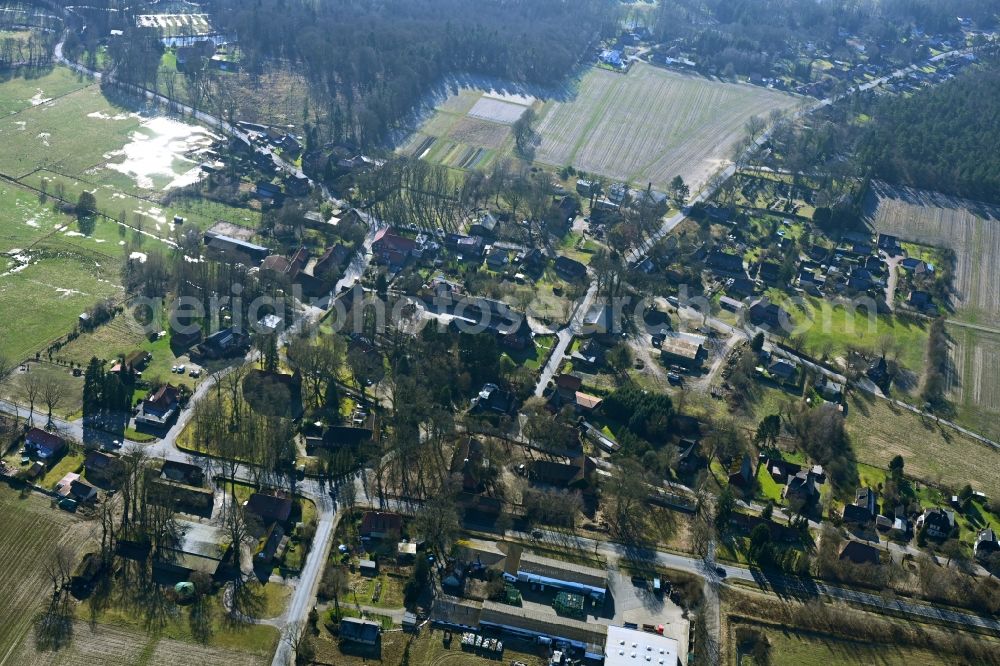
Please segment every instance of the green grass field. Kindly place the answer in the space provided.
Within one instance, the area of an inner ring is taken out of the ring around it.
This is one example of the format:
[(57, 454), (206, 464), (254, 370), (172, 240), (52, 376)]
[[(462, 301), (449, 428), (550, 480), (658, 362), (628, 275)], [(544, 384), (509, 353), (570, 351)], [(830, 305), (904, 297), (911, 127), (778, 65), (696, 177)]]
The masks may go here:
[(57, 67), (41, 76), (28, 78), (20, 77), (12, 78), (0, 84), (4, 94), (0, 96), (0, 117), (11, 115), (44, 103), (42, 100), (55, 100), (69, 93), (91, 84), (91, 81), (74, 73), (69, 68)]
[[(890, 461), (896, 454), (904, 457), (906, 475), (924, 482), (958, 489), (967, 483), (993, 497), (1000, 493), (1000, 453), (952, 429), (866, 394), (853, 393), (848, 396), (846, 425), (854, 454), (859, 463), (859, 476), (862, 482), (874, 485), (883, 480)], [(779, 389), (760, 385), (758, 398), (746, 423), (758, 423), (765, 415), (777, 413), (788, 403), (797, 398)], [(722, 410), (717, 401), (713, 401), (706, 406)], [(792, 458), (795, 463), (805, 461)]]
[[(35, 106), (0, 120), (0, 134), (5, 142), (5, 149), (0, 155), (0, 172), (19, 178), (40, 167), (70, 176), (80, 176), (108, 161), (107, 155), (122, 148), (128, 141), (129, 135), (139, 127), (141, 121), (127, 110), (115, 106), (102, 95), (99, 86), (92, 84), (45, 104)], [(119, 120), (94, 117), (90, 114), (102, 114)], [(0, 85), (0, 95), (5, 91)]]
[(665, 70), (646, 64), (636, 64), (626, 76), (593, 67), (579, 81), (575, 98), (568, 101), (548, 101), (537, 129), (542, 139), (536, 153), (537, 162), (558, 167), (570, 165), (587, 172), (643, 184), (649, 182), (664, 191), (670, 180), (679, 173), (695, 191), (730, 157), (732, 144), (743, 134), (745, 121), (752, 115), (766, 116), (772, 109), (789, 109), (799, 102), (793, 96), (753, 86), (725, 83)]
[(121, 291), (117, 283), (117, 261), (82, 249), (70, 243), (56, 243), (31, 251), (31, 263), (18, 272), (0, 274), (0, 353), (19, 360), (44, 350), (48, 343), (68, 333), (75, 325), (79, 314), (106, 298), (120, 295)]
[(816, 298), (807, 298), (806, 308), (796, 308), (790, 311), (794, 325), (803, 329), (800, 334), (804, 342), (804, 351), (818, 357), (826, 354), (828, 358), (834, 359), (845, 354), (850, 347), (875, 350), (880, 340), (886, 336), (890, 337), (898, 353), (898, 361), (905, 368), (919, 375), (923, 373), (928, 333), (928, 325), (922, 320), (906, 320), (890, 315), (870, 316), (864, 308), (853, 309)]
[[(14, 251), (26, 249), (46, 236), (54, 233), (56, 229), (72, 222), (73, 218), (54, 210), (52, 206), (40, 203), (37, 194), (26, 189), (4, 183), (0, 187), (0, 255)], [(0, 274), (6, 272), (5, 258), (0, 258)]]
[[(835, 636), (787, 630), (781, 631), (773, 630), (765, 632), (771, 647), (769, 664), (794, 664), (798, 666), (828, 666), (832, 664), (866, 666), (876, 664), (880, 666), (939, 666), (944, 656), (927, 650), (889, 645), (877, 645), (835, 637)], [(762, 666), (750, 656), (744, 655), (738, 666)]]

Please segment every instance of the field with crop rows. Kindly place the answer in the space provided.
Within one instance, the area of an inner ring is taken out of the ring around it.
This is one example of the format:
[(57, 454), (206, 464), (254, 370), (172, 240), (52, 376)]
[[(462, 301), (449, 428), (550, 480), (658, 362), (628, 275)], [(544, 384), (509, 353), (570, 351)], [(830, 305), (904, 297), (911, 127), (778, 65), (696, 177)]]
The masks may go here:
[(695, 190), (731, 158), (731, 148), (744, 131), (745, 121), (752, 115), (766, 116), (772, 109), (788, 109), (799, 103), (796, 97), (759, 87), (725, 83), (669, 71), (638, 63), (625, 75), (595, 68), (586, 73), (580, 82), (576, 97), (568, 102), (550, 101), (543, 110), (543, 118), (537, 127), (542, 140), (536, 152), (536, 161), (555, 166), (571, 165), (584, 171), (643, 184), (650, 181), (661, 190), (679, 173)]
[(1000, 325), (1000, 281), (997, 276), (1000, 265), (1000, 209), (983, 204), (931, 192), (874, 183), (866, 201), (866, 214), (870, 224), (878, 231), (895, 235), (905, 241), (951, 249), (955, 252), (954, 290), (956, 317), (974, 324)]
[(398, 149), (400, 153), (458, 169), (485, 168), (496, 155), (509, 148), (512, 141), (511, 125), (530, 107), (536, 104), (535, 97), (469, 88), (458, 88), (453, 90), (436, 104), (433, 111), (420, 126)]
[(136, 24), (140, 27), (146, 27), (158, 29), (163, 37), (181, 36), (190, 36), (211, 34), (214, 30), (207, 14), (156, 14), (152, 15), (142, 15), (136, 16)]
[(4, 562), (0, 574), (0, 608), (4, 609), (3, 620), (0, 624), (0, 666), (19, 666), (30, 663), (18, 658), (17, 649), (29, 634), (33, 618), (46, 601), (51, 589), (45, 570), (48, 555), (61, 545), (69, 546), (75, 551), (81, 548), (90, 528), (69, 514), (50, 507), (49, 502), (35, 495), (23, 498), (4, 484), (0, 489), (0, 512), (3, 516), (3, 528), (0, 532), (0, 562)]
[(949, 375), (948, 395), (956, 410), (957, 421), (994, 440), (1000, 440), (1000, 369), (1000, 334), (992, 333), (963, 326), (949, 325), (947, 329), (950, 342), (950, 352), (953, 371)]

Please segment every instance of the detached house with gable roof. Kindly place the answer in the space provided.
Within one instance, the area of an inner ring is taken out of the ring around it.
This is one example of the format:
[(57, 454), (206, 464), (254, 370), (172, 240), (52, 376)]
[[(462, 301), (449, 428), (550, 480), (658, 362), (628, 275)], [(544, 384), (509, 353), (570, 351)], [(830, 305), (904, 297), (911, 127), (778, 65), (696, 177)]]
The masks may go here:
[(179, 390), (168, 384), (158, 388), (160, 389), (142, 401), (139, 413), (135, 416), (136, 423), (159, 427), (165, 426), (175, 417), (179, 410)]
[(66, 451), (67, 445), (63, 439), (53, 434), (38, 428), (32, 428), (25, 434), (25, 448), (29, 454), (31, 454), (43, 462), (48, 462), (56, 459)]

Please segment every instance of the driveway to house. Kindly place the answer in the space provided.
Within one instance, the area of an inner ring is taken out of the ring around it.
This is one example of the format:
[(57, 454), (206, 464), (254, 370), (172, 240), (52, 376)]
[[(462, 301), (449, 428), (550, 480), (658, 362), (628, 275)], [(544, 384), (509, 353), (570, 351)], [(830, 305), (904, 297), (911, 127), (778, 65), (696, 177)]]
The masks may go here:
[(581, 332), (586, 316), (589, 312), (597, 291), (597, 281), (591, 283), (585, 295), (577, 307), (568, 325), (557, 333), (557, 342), (551, 353), (547, 362), (541, 373), (533, 395), (541, 397), (546, 387), (558, 370), (575, 336)]
[(887, 284), (885, 292), (885, 296), (886, 304), (890, 311), (895, 311), (894, 299), (899, 277), (899, 265), (904, 257), (898, 254), (897, 256), (887, 257), (886, 262), (888, 273)]

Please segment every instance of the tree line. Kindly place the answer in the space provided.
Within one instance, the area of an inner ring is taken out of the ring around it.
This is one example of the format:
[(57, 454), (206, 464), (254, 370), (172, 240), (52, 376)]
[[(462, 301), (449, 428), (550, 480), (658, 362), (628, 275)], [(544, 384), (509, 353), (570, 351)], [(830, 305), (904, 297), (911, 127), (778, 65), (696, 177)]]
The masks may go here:
[(281, 60), (308, 79), (314, 99), (322, 100), (326, 118), (320, 134), (324, 140), (370, 146), (381, 144), (434, 86), (447, 76), (473, 74), (495, 77), (515, 83), (548, 85), (559, 84), (600, 36), (614, 30), (615, 5), (605, 0), (583, 0), (573, 3), (571, 11), (561, 0), (389, 0), (376, 5), (345, 0), (317, 3), (265, 0), (251, 4), (229, 0), (214, 0), (208, 4), (217, 29), (238, 36), (246, 70), (253, 75)]

